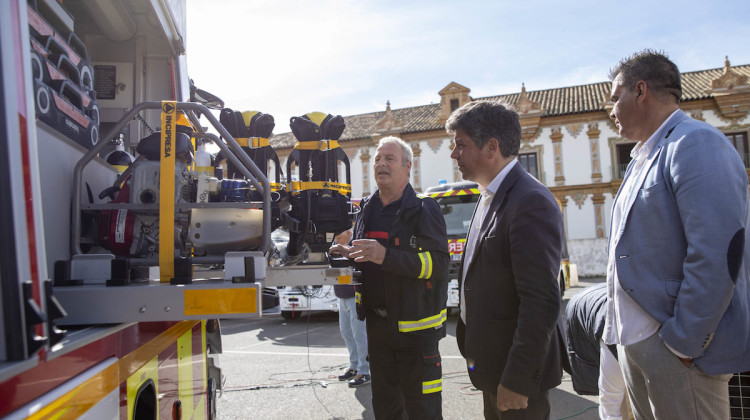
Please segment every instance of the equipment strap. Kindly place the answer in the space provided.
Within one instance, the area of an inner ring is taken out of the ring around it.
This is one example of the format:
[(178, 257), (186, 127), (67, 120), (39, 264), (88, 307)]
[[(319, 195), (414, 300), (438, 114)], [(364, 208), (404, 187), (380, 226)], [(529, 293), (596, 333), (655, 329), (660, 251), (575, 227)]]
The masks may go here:
[(248, 138), (236, 138), (237, 143), (242, 147), (248, 147), (253, 149), (265, 147), (270, 145), (269, 139), (261, 137), (252, 137)]
[(174, 276), (174, 228), (175, 216), (174, 212), (175, 186), (175, 170), (176, 115), (176, 101), (162, 101), (161, 124), (161, 145), (159, 199), (159, 258), (160, 282), (169, 282)]
[(289, 184), (287, 184), (287, 191), (288, 191), (295, 195), (307, 190), (321, 190), (325, 189), (337, 191), (342, 194), (351, 194), (352, 189), (350, 184), (322, 181), (311, 181), (307, 182), (297, 181), (293, 181)]
[(340, 147), (337, 140), (322, 140), (318, 141), (309, 141), (297, 142), (294, 147), (294, 149), (303, 150), (318, 150), (323, 151), (328, 150), (332, 150)]

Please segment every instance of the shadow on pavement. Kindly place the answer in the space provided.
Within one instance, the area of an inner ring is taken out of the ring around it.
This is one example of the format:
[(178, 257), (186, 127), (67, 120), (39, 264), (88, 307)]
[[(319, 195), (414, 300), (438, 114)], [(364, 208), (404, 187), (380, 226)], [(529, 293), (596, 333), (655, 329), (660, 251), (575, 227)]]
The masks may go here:
[(361, 414), (361, 418), (365, 420), (374, 419), (374, 412), (372, 406), (372, 393), (370, 385), (366, 385), (355, 389), (355, 395), (356, 398), (362, 406), (363, 410)]

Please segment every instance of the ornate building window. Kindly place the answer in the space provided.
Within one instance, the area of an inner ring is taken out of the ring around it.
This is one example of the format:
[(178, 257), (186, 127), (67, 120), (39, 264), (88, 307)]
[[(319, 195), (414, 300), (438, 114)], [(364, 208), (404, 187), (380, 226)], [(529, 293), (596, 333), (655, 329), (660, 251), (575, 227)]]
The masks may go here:
[(519, 153), (518, 158), (519, 163), (526, 171), (537, 179), (540, 179), (539, 167), (538, 162), (538, 156), (536, 152), (532, 152), (530, 153)]
[(748, 136), (747, 132), (739, 132), (735, 133), (725, 133), (727, 137), (734, 146), (742, 159), (744, 164), (746, 168), (750, 168), (750, 151), (748, 148)]
[(613, 173), (613, 179), (623, 179), (629, 163), (632, 159), (630, 154), (637, 142), (623, 142), (621, 143), (615, 143), (614, 146)]
[(452, 159), (453, 171), (453, 181), (456, 182), (461, 181), (463, 178), (457, 163), (457, 161)]
[(410, 146), (412, 147), (413, 157), (411, 172), (411, 179), (412, 187), (418, 192), (422, 192), (421, 183), (421, 158), (420, 158), (422, 150), (418, 143), (414, 143)]
[(371, 171), (370, 162), (371, 157), (368, 149), (364, 148), (359, 155), (362, 162), (363, 173), (362, 178), (362, 184), (363, 188), (362, 197), (370, 195), (370, 169)]
[(589, 139), (590, 155), (592, 170), (591, 178), (594, 183), (601, 182), (602, 177), (601, 170), (599, 143), (599, 136), (601, 132), (598, 127), (598, 122), (590, 122), (588, 126), (587, 134)]

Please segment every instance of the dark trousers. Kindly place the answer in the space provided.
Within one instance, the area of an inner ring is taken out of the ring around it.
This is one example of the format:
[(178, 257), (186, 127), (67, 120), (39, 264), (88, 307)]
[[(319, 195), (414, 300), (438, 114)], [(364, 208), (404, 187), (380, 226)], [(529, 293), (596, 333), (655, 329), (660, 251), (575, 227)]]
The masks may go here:
[(529, 399), (527, 408), (520, 410), (509, 410), (502, 412), (497, 407), (497, 392), (491, 392), (483, 391), (484, 413), (485, 419), (492, 420), (545, 420), (550, 418), (550, 405), (548, 397), (548, 391), (542, 392), (533, 399)]
[(432, 343), (419, 347), (397, 347), (393, 342), (393, 333), (387, 319), (379, 317), (368, 311), (367, 318), (368, 352), (370, 364), (373, 406), (375, 419), (442, 419), (441, 399), (442, 381), (442, 371), (437, 339)]

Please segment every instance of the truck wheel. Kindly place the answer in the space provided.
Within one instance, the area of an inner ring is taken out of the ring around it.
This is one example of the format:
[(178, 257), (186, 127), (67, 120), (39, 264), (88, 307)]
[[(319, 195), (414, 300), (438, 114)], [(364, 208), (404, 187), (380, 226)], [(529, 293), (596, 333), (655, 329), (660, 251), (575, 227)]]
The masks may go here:
[(144, 383), (143, 383), (137, 392), (135, 399), (133, 411), (133, 420), (149, 420), (157, 418), (158, 405), (155, 387), (153, 380), (149, 379)]
[(281, 311), (281, 313), (282, 317), (288, 320), (298, 319), (300, 316), (300, 312), (298, 311)]
[(217, 393), (215, 381), (216, 379), (212, 378), (207, 381), (207, 390), (208, 412), (208, 419), (213, 420), (217, 419), (217, 404), (216, 406)]

